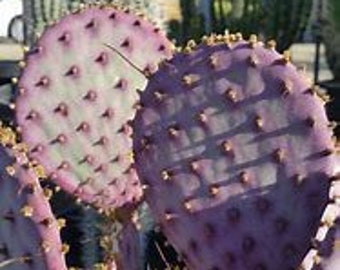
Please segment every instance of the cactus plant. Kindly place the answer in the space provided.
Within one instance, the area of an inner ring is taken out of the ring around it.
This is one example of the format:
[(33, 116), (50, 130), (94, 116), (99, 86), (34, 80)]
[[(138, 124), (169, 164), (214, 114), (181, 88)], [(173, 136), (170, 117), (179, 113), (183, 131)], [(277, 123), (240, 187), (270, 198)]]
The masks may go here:
[[(105, 209), (114, 208), (137, 201), (141, 195), (141, 188), (132, 164), (131, 147), (131, 130), (129, 123), (137, 107), (137, 89), (143, 89), (147, 74), (157, 68), (157, 63), (163, 59), (171, 56), (171, 43), (152, 24), (133, 14), (111, 7), (93, 6), (85, 10), (67, 16), (58, 23), (47, 30), (39, 41), (35, 50), (28, 55), (25, 68), (18, 84), (20, 94), (16, 101), (16, 115), (22, 137), (29, 147), (29, 155), (44, 166), (48, 175), (65, 190), (92, 204)], [(112, 46), (121, 52), (112, 51), (108, 46)], [(43, 98), (45, 102), (36, 102)]]
[(118, 4), (119, 4), (130, 8), (135, 11), (140, 12), (146, 15), (156, 26), (165, 31), (167, 30), (167, 27), (164, 16), (164, 10), (162, 9), (162, 5), (156, 1), (152, 0), (116, 0), (112, 2)]
[(4, 268), (10, 270), (39, 269), (63, 270), (67, 270), (63, 254), (66, 249), (61, 243), (59, 230), (62, 223), (57, 221), (54, 216), (49, 205), (47, 197), (49, 193), (41, 188), (37, 174), (41, 170), (38, 166), (30, 163), (25, 154), (23, 145), (16, 143), (14, 134), (10, 129), (0, 126), (0, 170), (1, 174), (0, 178), (1, 188), (1, 214), (0, 225), (1, 229), (0, 240), (0, 268)]
[(322, 19), (321, 32), (322, 39), (325, 45), (326, 49), (326, 55), (328, 64), (336, 81), (340, 81), (340, 52), (339, 47), (340, 41), (340, 37), (339, 33), (340, 29), (340, 21), (338, 15), (340, 11), (340, 6), (338, 1), (330, 0), (326, 0), (328, 1), (323, 1), (324, 5), (323, 10), (319, 10), (321, 13)]
[(134, 151), (137, 171), (146, 188), (145, 195), (155, 218), (165, 235), (181, 255), (189, 269), (293, 269), (297, 268), (310, 247), (310, 239), (315, 235), (323, 212), (329, 199), (329, 189), (337, 171), (335, 149), (324, 108), (324, 101), (316, 95), (308, 80), (290, 63), (288, 54), (281, 55), (275, 51), (271, 42), (265, 46), (253, 36), (246, 42), (238, 35), (212, 36), (205, 39), (203, 44), (194, 49), (192, 43), (184, 51), (165, 63), (150, 79), (145, 91), (141, 95), (142, 108), (138, 111), (133, 124)]
[(313, 0), (290, 0), (288, 1), (276, 0), (274, 1), (262, 1), (261, 6), (264, 10), (259, 27), (256, 32), (261, 33), (264, 37), (274, 39), (277, 41), (278, 50), (281, 52), (289, 48), (292, 43), (301, 36), (308, 22), (311, 13)]
[(27, 44), (32, 44), (36, 40), (36, 36), (42, 33), (46, 26), (52, 23), (59, 18), (64, 15), (67, 10), (67, 0), (43, 0), (45, 1), (39, 0), (24, 0), (23, 3), (24, 12), (25, 30), (25, 39)]
[[(53, 192), (47, 184), (43, 189), (37, 176), (46, 177), (43, 168), (28, 159), (26, 155), (27, 146), (16, 143), (16, 135), (11, 129), (0, 126), (0, 140), (1, 144), (0, 151), (1, 156), (0, 165), (2, 191), (7, 193), (1, 196), (1, 207), (3, 215), (3, 220), (0, 224), (2, 231), (0, 238), (1, 249), (0, 256), (0, 268), (4, 267), (15, 270), (27, 269), (58, 270), (67, 270), (64, 255), (69, 249), (68, 245), (61, 244), (59, 230), (66, 225), (63, 218), (56, 220), (53, 215), (49, 205), (49, 201)], [(92, 209), (88, 209), (85, 217), (90, 219), (80, 221), (88, 223), (81, 226), (83, 247), (80, 246), (82, 258), (79, 266), (83, 266), (87, 269), (115, 269), (116, 263), (119, 263), (119, 269), (141, 269), (143, 264), (143, 252), (139, 247), (140, 240), (133, 238), (141, 235), (129, 217), (124, 220), (113, 220), (103, 216), (101, 221)], [(98, 256), (92, 252), (98, 248), (87, 244), (91, 241), (104, 243), (106, 238), (118, 245), (114, 248), (101, 245), (105, 252), (102, 264), (98, 260)], [(89, 232), (89, 226), (93, 226), (94, 221), (96, 227), (106, 224), (110, 229), (114, 228), (114, 232), (102, 230), (100, 238), (96, 235), (92, 236), (94, 228)], [(135, 252), (132, 256), (129, 247), (134, 248)], [(69, 216), (58, 212), (58, 216), (65, 217)], [(16, 230), (22, 232), (19, 234), (14, 233), (10, 230)], [(71, 221), (67, 218), (67, 224), (70, 225)], [(59, 197), (54, 195), (54, 200)], [(143, 228), (138, 229), (143, 232)], [(18, 235), (18, 240), (14, 237)]]
[[(270, 1), (258, 0), (239, 1), (229, 0), (218, 0), (213, 1), (203, 0), (199, 1), (199, 6), (205, 8), (198, 12), (193, 7), (195, 1), (190, 1), (182, 0), (183, 21), (181, 25), (182, 39), (182, 44), (190, 39), (196, 39), (197, 37), (211, 32), (220, 33), (227, 29), (231, 32), (240, 31), (246, 36), (255, 33), (259, 34), (266, 39), (275, 39), (277, 42), (277, 50), (281, 52), (289, 48), (292, 43), (301, 36), (308, 22), (312, 6), (312, 0), (274, 0)], [(206, 25), (205, 29), (213, 28), (207, 33), (204, 28), (201, 24)]]
[[(334, 178), (334, 182), (330, 190), (329, 195), (330, 200), (322, 216), (321, 220), (320, 225), (317, 232), (312, 241), (312, 247), (306, 255), (304, 259), (301, 264), (300, 268), (304, 270), (335, 270), (339, 268), (340, 261), (339, 242), (340, 237), (339, 233), (340, 217), (340, 207), (339, 203), (340, 189), (340, 172)], [(338, 159), (338, 166), (340, 164)]]
[(25, 32), (25, 38), (28, 45), (33, 45), (37, 38), (45, 29), (47, 27), (60, 19), (60, 18), (68, 13), (76, 11), (84, 7), (84, 5), (99, 3), (104, 4), (109, 4), (122, 5), (130, 8), (136, 11), (146, 14), (156, 22), (158, 27), (165, 29), (164, 19), (163, 21), (161, 7), (156, 3), (152, 1), (142, 0), (133, 1), (131, 0), (103, 0), (101, 1), (91, 0), (25, 0), (23, 4), (24, 8)]
[[(145, 84), (145, 76), (154, 69), (159, 61), (171, 55), (172, 46), (157, 28), (143, 18), (133, 15), (127, 10), (118, 10), (112, 6), (92, 5), (68, 16), (49, 28), (38, 41), (37, 48), (28, 54), (25, 68), (19, 82), (20, 93), (16, 103), (16, 111), (22, 137), (28, 143), (30, 150), (30, 156), (37, 160), (48, 161), (39, 152), (34, 141), (40, 137), (35, 129), (33, 119), (24, 115), (38, 110), (26, 107), (36, 104), (35, 99), (42, 94), (36, 91), (45, 89), (53, 96), (45, 97), (56, 105), (48, 112), (50, 104), (40, 104), (44, 113), (39, 114), (39, 118), (47, 116), (46, 123), (53, 114), (65, 120), (66, 134), (70, 133), (75, 140), (74, 148), (60, 154), (68, 159), (78, 152), (86, 140), (90, 147), (82, 150), (88, 151), (91, 147), (96, 159), (92, 169), (87, 162), (70, 161), (73, 171), (66, 172), (68, 178), (55, 181), (70, 193), (105, 210), (111, 210), (116, 207), (137, 200), (141, 192), (140, 186), (131, 166), (131, 143), (129, 126), (124, 124), (134, 113), (138, 107), (136, 89), (142, 89)], [(106, 220), (108, 229), (102, 229), (102, 239), (108, 239), (113, 245), (105, 247), (106, 254), (105, 263), (113, 262), (110, 254), (116, 253), (115, 260), (124, 265), (129, 261), (129, 267), (139, 268), (142, 263), (142, 255), (137, 248), (135, 255), (141, 257), (133, 261), (125, 259), (124, 251), (118, 246), (127, 245), (137, 231), (120, 229), (124, 226), (135, 226), (129, 220), (121, 221)], [(89, 172), (100, 181), (106, 182), (99, 190), (73, 181), (79, 181)], [(84, 75), (76, 79), (64, 74), (63, 68), (70, 64), (70, 54)], [(72, 127), (72, 122), (79, 120), (78, 112), (88, 110), (87, 116), (91, 129), (88, 134), (83, 128)], [(88, 254), (94, 251), (90, 248), (82, 248), (83, 258), (81, 263), (88, 267), (99, 259)], [(116, 195), (109, 194), (117, 183), (122, 193), (118, 196), (126, 198), (116, 203)], [(50, 137), (52, 129), (59, 132), (61, 127), (50, 122), (45, 128)], [(44, 73), (49, 73), (49, 81), (54, 81), (52, 85), (44, 86)], [(47, 163), (54, 162), (62, 156), (54, 152)], [(102, 222), (95, 219), (85, 225), (92, 226), (101, 226)], [(97, 144), (91, 141), (99, 132), (103, 132), (99, 139), (104, 139)], [(125, 180), (130, 180), (131, 192), (124, 190)], [(58, 105), (68, 103), (67, 115), (62, 114), (66, 112)], [(100, 169), (98, 162), (107, 158), (106, 164)], [(59, 55), (58, 68), (54, 57), (57, 50)], [(80, 226), (81, 231), (87, 234), (88, 226)], [(48, 176), (54, 176), (53, 172), (47, 167)], [(46, 141), (46, 146), (53, 148), (54, 144)], [(104, 166), (109, 168), (108, 172), (100, 171)], [(84, 188), (93, 194), (79, 192)], [(55, 168), (59, 172), (68, 168)], [(126, 179), (119, 182), (116, 177)], [(91, 116), (96, 113), (98, 117)], [(116, 132), (117, 136), (111, 137)], [(45, 133), (41, 129), (40, 134)]]
[(325, 240), (320, 244), (318, 255), (320, 259), (320, 261), (315, 262), (315, 265), (313, 270), (321, 269), (328, 270), (336, 270), (339, 268), (340, 262), (340, 252), (339, 248), (340, 230), (340, 220), (338, 217), (335, 221), (333, 226), (327, 235)]
[(324, 243), (325, 245), (319, 253), (320, 256), (322, 257), (320, 262), (319, 265), (315, 266), (315, 270), (319, 269), (330, 270), (336, 270), (339, 268), (340, 262), (339, 242), (340, 236), (339, 234), (340, 230), (340, 219), (337, 219), (334, 226), (329, 234), (328, 234), (326, 242)]
[[(332, 182), (337, 179), (336, 157), (328, 121), (323, 110), (323, 101), (290, 62), (287, 54), (282, 56), (275, 51), (272, 41), (266, 47), (252, 36), (249, 41), (243, 40), (241, 35), (209, 36), (196, 48), (193, 42), (171, 60), (162, 62), (160, 71), (157, 66), (159, 62), (172, 56), (171, 43), (151, 24), (127, 11), (99, 5), (92, 6), (69, 15), (56, 24), (49, 27), (26, 57), (25, 67), (18, 83), (19, 92), (15, 107), (19, 136), (27, 143), (31, 166), (41, 162), (50, 178), (68, 192), (106, 212), (105, 223), (98, 224), (107, 235), (101, 239), (101, 246), (108, 252), (102, 267), (137, 270), (154, 264), (143, 257), (151, 253), (146, 243), (154, 223), (145, 213), (144, 205), (136, 206), (142, 199), (142, 188), (157, 224), (179, 253), (190, 269), (294, 269), (299, 265), (311, 246), (310, 238), (320, 239), (320, 231), (330, 235), (329, 226), (322, 226), (329, 217)], [(131, 120), (137, 111), (137, 116), (133, 123), (134, 156), (131, 151)], [(95, 259), (90, 257), (85, 267), (91, 267)], [(156, 249), (166, 249), (166, 245), (155, 243)], [(147, 77), (149, 82), (145, 92), (135, 90), (145, 88)], [(309, 254), (313, 254), (313, 249), (303, 261), (310, 262)], [(165, 262), (165, 267), (179, 267), (169, 263)]]
[[(331, 228), (325, 233), (321, 227), (320, 230), (320, 234), (323, 238), (319, 241), (314, 239), (314, 246), (307, 254), (302, 263), (301, 268), (305, 270), (337, 270), (340, 264), (339, 241), (340, 236), (339, 233), (340, 220), (339, 217), (340, 209), (338, 204), (333, 204), (329, 211), (329, 215), (333, 215), (331, 220), (325, 220), (323, 226), (328, 226)], [(333, 221), (333, 216), (338, 217)]]

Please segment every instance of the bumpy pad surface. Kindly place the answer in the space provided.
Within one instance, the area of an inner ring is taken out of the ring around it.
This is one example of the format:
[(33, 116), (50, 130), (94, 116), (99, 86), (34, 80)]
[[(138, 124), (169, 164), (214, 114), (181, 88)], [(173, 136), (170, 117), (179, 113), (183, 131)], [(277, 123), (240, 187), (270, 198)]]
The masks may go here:
[[(120, 206), (139, 199), (141, 191), (135, 169), (131, 167), (132, 155), (131, 129), (128, 121), (133, 117), (137, 104), (137, 89), (144, 89), (146, 78), (134, 68), (136, 67), (147, 74), (155, 70), (159, 61), (171, 55), (171, 44), (152, 24), (137, 16), (121, 10), (94, 6), (83, 11), (69, 15), (47, 30), (40, 39), (35, 50), (27, 56), (27, 65), (19, 81), (20, 95), (17, 100), (16, 114), (18, 123), (21, 127), (23, 140), (28, 144), (31, 156), (44, 166), (47, 173), (55, 182), (67, 191), (78, 196), (83, 200), (103, 208)], [(120, 53), (110, 49), (107, 45), (114, 46)]]
[(330, 190), (330, 202), (325, 209), (321, 219), (320, 226), (314, 238), (312, 247), (305, 257), (299, 269), (304, 270), (337, 270), (340, 266), (340, 200), (339, 202), (340, 194), (340, 173), (335, 177), (335, 181)]
[(119, 256), (117, 264), (119, 264), (119, 268), (124, 269), (138, 270), (143, 268), (142, 261), (142, 251), (140, 245), (138, 231), (134, 223), (132, 222), (124, 222), (122, 230), (120, 233), (119, 240)]
[[(312, 270), (338, 270), (340, 266), (340, 219), (337, 218), (332, 228), (328, 232), (325, 238), (322, 242), (318, 244), (318, 252), (312, 258), (313, 264)], [(338, 208), (338, 215), (340, 212)], [(306, 268), (304, 269), (310, 269)], [(308, 267), (308, 263), (307, 266)]]
[(158, 72), (152, 76), (146, 89), (141, 96), (142, 109), (138, 111), (134, 124), (134, 149), (137, 172), (146, 186), (146, 198), (156, 219), (160, 224), (166, 236), (179, 252), (190, 269), (275, 270), (296, 269), (311, 245), (310, 240), (316, 232), (322, 212), (327, 203), (330, 184), (335, 171), (334, 145), (321, 99), (315, 94), (307, 81), (286, 58), (277, 53), (270, 43), (267, 47), (252, 38), (250, 42), (240, 40), (233, 42), (226, 36), (216, 38), (212, 37), (190, 52), (179, 53), (171, 60), (166, 62)]
[[(31, 168), (25, 155), (20, 149), (18, 145), (8, 145), (7, 148), (0, 144), (0, 250), (0, 268), (8, 270), (44, 270), (48, 269), (53, 270), (67, 270), (64, 258), (57, 220), (54, 218), (44, 191), (41, 187), (34, 168)], [(2, 144), (4, 137), (9, 131), (0, 126), (0, 140)]]

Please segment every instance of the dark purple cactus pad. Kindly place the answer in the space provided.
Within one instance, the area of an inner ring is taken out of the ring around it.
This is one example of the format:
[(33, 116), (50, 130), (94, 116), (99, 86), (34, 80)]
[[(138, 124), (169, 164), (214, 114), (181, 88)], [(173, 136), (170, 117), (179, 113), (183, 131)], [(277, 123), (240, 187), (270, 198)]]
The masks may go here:
[(120, 233), (118, 241), (119, 241), (119, 257), (117, 262), (118, 266), (118, 269), (134, 270), (138, 270), (143, 269), (142, 260), (142, 253), (140, 245), (140, 241), (139, 237), (138, 230), (135, 224), (131, 221), (132, 222), (124, 222), (122, 230)]
[(30, 164), (21, 146), (14, 144), (12, 139), (8, 140), (13, 134), (10, 130), (0, 127), (0, 216), (0, 268), (8, 270), (60, 270), (67, 269), (63, 255), (66, 246), (62, 245), (59, 232), (60, 230), (58, 222), (54, 217), (44, 190), (40, 186), (39, 180), (36, 175), (40, 167)]
[[(25, 68), (19, 82), (20, 94), (16, 102), (16, 114), (22, 137), (29, 147), (29, 155), (43, 165), (49, 177), (65, 190), (94, 205), (104, 208), (118, 207), (138, 200), (141, 195), (141, 190), (135, 170), (132, 166), (132, 148), (130, 120), (138, 107), (138, 98), (137, 89), (143, 89), (146, 83), (145, 77), (138, 70), (143, 71), (147, 75), (155, 70), (162, 59), (170, 57), (172, 53), (172, 45), (161, 32), (146, 20), (129, 12), (109, 7), (93, 6), (78, 12), (67, 16), (47, 30), (40, 39), (35, 50), (27, 56)], [(119, 53), (110, 49), (108, 45), (117, 49)]]
[(177, 249), (190, 269), (215, 270), (219, 269), (238, 270), (280, 270), (295, 269), (300, 263), (310, 247), (310, 240), (316, 232), (321, 216), (326, 205), (332, 177), (335, 173), (335, 148), (322, 100), (315, 93), (307, 79), (290, 63), (287, 55), (282, 56), (276, 52), (271, 43), (265, 46), (252, 37), (248, 43), (238, 36), (213, 36), (206, 39), (205, 43), (195, 48), (187, 48), (162, 66), (151, 78), (146, 90), (141, 94), (142, 109), (138, 111), (134, 123), (134, 149), (137, 172), (146, 187), (146, 199), (170, 243)]
[(318, 258), (315, 259), (315, 264), (313, 270), (340, 270), (340, 218), (336, 219), (334, 226), (329, 230), (329, 231), (324, 242), (320, 243), (318, 255)]
[(330, 191), (330, 202), (327, 206), (323, 214), (321, 219), (320, 226), (312, 242), (313, 246), (307, 254), (304, 259), (299, 269), (304, 270), (336, 270), (340, 269), (340, 200), (339, 202), (340, 194), (340, 173), (336, 178), (334, 183)]

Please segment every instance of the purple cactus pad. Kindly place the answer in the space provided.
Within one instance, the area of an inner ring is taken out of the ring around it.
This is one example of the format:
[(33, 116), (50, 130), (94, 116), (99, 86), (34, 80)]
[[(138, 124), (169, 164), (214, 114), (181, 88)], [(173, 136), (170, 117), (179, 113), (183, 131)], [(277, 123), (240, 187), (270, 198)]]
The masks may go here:
[(62, 245), (60, 237), (60, 225), (53, 215), (46, 195), (46, 191), (41, 188), (38, 177), (35, 175), (39, 168), (29, 162), (21, 146), (7, 140), (13, 133), (8, 129), (0, 126), (0, 192), (1, 190), (0, 199), (0, 268), (8, 270), (62, 270), (67, 269), (64, 257), (64, 253), (66, 246)]
[[(134, 115), (138, 98), (137, 89), (143, 89), (146, 83), (146, 76), (157, 69), (157, 65), (162, 59), (170, 57), (172, 53), (172, 45), (160, 31), (146, 20), (127, 11), (116, 9), (112, 7), (93, 6), (78, 12), (68, 15), (59, 22), (47, 29), (39, 40), (35, 50), (27, 55), (26, 66), (18, 83), (20, 94), (16, 101), (16, 115), (23, 140), (29, 147), (29, 155), (43, 165), (49, 177), (65, 190), (85, 201), (103, 209), (119, 207), (139, 200), (142, 192), (135, 170), (132, 166), (132, 148), (130, 120)], [(109, 46), (116, 48), (118, 52), (111, 50)]]
[(216, 270), (280, 270), (295, 269), (300, 263), (310, 247), (310, 240), (316, 233), (322, 213), (328, 201), (328, 192), (335, 172), (335, 148), (322, 100), (315, 93), (307, 79), (291, 64), (287, 55), (283, 56), (276, 52), (271, 43), (266, 46), (252, 36), (249, 42), (237, 36), (213, 36), (206, 38), (204, 43), (195, 48), (191, 45), (168, 61), (152, 76), (146, 89), (141, 95), (142, 108), (138, 112), (133, 123), (134, 135), (134, 150), (137, 172), (146, 188), (145, 195), (155, 218), (169, 241), (182, 256), (189, 269)]
[(325, 209), (321, 219), (320, 225), (317, 232), (312, 241), (312, 247), (305, 257), (299, 269), (304, 270), (338, 270), (340, 266), (340, 200), (340, 173), (335, 177), (331, 187), (329, 196), (330, 198), (329, 203)]

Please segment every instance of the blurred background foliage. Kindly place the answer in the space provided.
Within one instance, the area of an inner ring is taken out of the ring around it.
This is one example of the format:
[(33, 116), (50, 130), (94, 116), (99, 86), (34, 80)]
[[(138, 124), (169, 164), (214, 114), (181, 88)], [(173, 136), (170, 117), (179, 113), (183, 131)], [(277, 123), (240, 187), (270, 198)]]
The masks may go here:
[(336, 81), (340, 81), (340, 0), (327, 0), (323, 9), (321, 16), (321, 23), (317, 33), (320, 37), (320, 40), (325, 44), (326, 50), (326, 56), (329, 67), (331, 70)]
[[(230, 32), (242, 32), (246, 37), (254, 33), (258, 34), (265, 39), (276, 39), (279, 51), (287, 49), (292, 43), (300, 40), (304, 31), (310, 22), (310, 17), (312, 10), (313, 3), (320, 0), (98, 0), (102, 3), (111, 3), (122, 4), (144, 13), (158, 24), (162, 28), (166, 30), (171, 38), (175, 39), (181, 45), (191, 39), (199, 40), (201, 36), (212, 32), (217, 33), (223, 33), (226, 29)], [(97, 2), (93, 0), (27, 0), (23, 1), (24, 8), (25, 38), (28, 43), (32, 43), (36, 32), (41, 33), (46, 26), (61, 17), (64, 13), (78, 9), (81, 4)]]
[(313, 0), (199, 0), (180, 0), (181, 13), (182, 21), (174, 20), (169, 23), (169, 35), (181, 44), (185, 43), (188, 39), (193, 39), (197, 40), (203, 35), (211, 32), (222, 33), (226, 30), (230, 32), (242, 32), (244, 36), (256, 33), (266, 40), (274, 38), (277, 42), (279, 51), (285, 50), (294, 42), (300, 39), (308, 23), (312, 9)]

